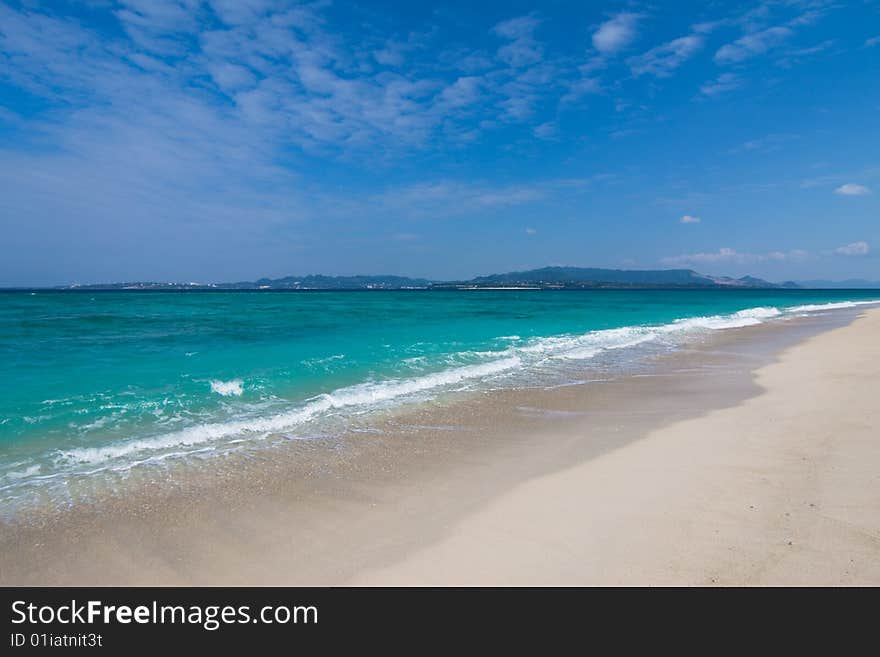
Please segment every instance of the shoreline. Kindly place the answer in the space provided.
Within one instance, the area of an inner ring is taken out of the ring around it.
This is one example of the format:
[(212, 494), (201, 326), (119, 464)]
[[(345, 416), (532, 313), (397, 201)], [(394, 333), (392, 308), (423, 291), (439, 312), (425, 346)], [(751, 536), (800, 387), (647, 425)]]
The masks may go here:
[(880, 447), (880, 414), (874, 393), (880, 373), (880, 310), (867, 311), (851, 325), (814, 336), (785, 350), (777, 361), (756, 370), (755, 379), (762, 392), (736, 405), (655, 429), (642, 439), (562, 471), (528, 481), (462, 521), (444, 540), (384, 569), (368, 572), (354, 581), (359, 584), (451, 584), (469, 582), (494, 585), (576, 584), (603, 585), (877, 585), (880, 581)]
[[(759, 378), (781, 349), (807, 348), (816, 336), (831, 335), (855, 316), (880, 317), (879, 310), (829, 313), (783, 326), (766, 325), (721, 331), (704, 345), (665, 356), (654, 374), (624, 376), (606, 383), (554, 389), (496, 392), (390, 418), (386, 432), (332, 444), (298, 444), (276, 462), (249, 463), (245, 472), (203, 472), (201, 484), (186, 492), (158, 490), (159, 496), (119, 500), (99, 509), (74, 509), (33, 527), (6, 527), (0, 545), (0, 582), (7, 584), (192, 584), (575, 583), (705, 583), (698, 578), (668, 581), (642, 573), (643, 579), (591, 579), (558, 565), (558, 572), (532, 568), (534, 578), (523, 580), (515, 557), (494, 560), (508, 569), (510, 578), (475, 567), (472, 523), (491, 524), (524, 487), (538, 486), (547, 506), (540, 515), (556, 518), (552, 529), (571, 522), (553, 512), (560, 484), (553, 477), (566, 478), (571, 468), (586, 468), (642, 444), (657, 444), (657, 432), (672, 431), (677, 423), (700, 422), (716, 413), (733, 412), (764, 396), (751, 378), (757, 368)], [(507, 553), (512, 546), (496, 539), (476, 542)], [(525, 532), (539, 545), (535, 532)]]

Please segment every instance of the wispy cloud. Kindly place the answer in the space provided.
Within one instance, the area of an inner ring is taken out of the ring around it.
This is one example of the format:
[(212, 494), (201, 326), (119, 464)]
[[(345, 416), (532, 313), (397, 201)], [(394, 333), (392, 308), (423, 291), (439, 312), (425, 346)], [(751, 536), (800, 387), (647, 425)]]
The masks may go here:
[(870, 194), (871, 190), (867, 187), (863, 185), (852, 183), (846, 183), (836, 188), (834, 192), (839, 195), (850, 196), (861, 196)]
[(569, 82), (567, 91), (561, 100), (563, 104), (575, 103), (585, 97), (591, 94), (599, 94), (602, 90), (601, 84), (598, 78), (594, 77), (592, 69), (583, 70), (578, 77)]
[(601, 24), (592, 36), (592, 43), (595, 49), (604, 55), (613, 55), (625, 49), (635, 40), (638, 34), (637, 25), (642, 15), (636, 13), (622, 12)]
[(846, 256), (861, 256), (866, 255), (871, 251), (868, 243), (864, 241), (859, 241), (843, 246), (839, 247), (834, 250), (835, 254)]
[(800, 139), (800, 135), (784, 133), (775, 133), (749, 140), (734, 148), (729, 151), (731, 153), (741, 153), (745, 152), (760, 153), (766, 153), (778, 151), (783, 148), (784, 144), (796, 140)]
[[(839, 171), (824, 175), (803, 179), (800, 184), (801, 188), (808, 189), (818, 187), (836, 186), (835, 190), (840, 189), (842, 190), (836, 193), (847, 194), (842, 188), (846, 187), (850, 191), (858, 191), (858, 187), (863, 187), (866, 185), (849, 182), (855, 179), (866, 180), (875, 180), (880, 177), (880, 166), (867, 166), (857, 169)], [(852, 184), (854, 188), (847, 187)]]
[(680, 223), (685, 224), (692, 224), (701, 223), (702, 219), (699, 217), (685, 214), (680, 219)]
[(371, 193), (350, 197), (344, 200), (328, 197), (324, 203), (325, 212), (349, 216), (355, 213), (376, 214), (386, 217), (397, 217), (411, 220), (444, 219), (450, 217), (472, 216), (477, 217), (506, 212), (515, 208), (572, 199), (595, 190), (615, 178), (609, 174), (598, 174), (589, 177), (579, 178), (554, 178), (535, 181), (501, 184), (488, 181), (442, 179), (405, 185), (393, 185), (378, 193)]
[(507, 64), (514, 67), (520, 67), (536, 63), (541, 61), (544, 52), (533, 34), (540, 24), (539, 20), (531, 15), (513, 18), (502, 22), (493, 27), (493, 32), (500, 37), (510, 42), (498, 50), (498, 57)]
[(801, 250), (793, 250), (785, 252), (779, 251), (774, 251), (766, 253), (744, 253), (731, 248), (724, 247), (714, 252), (701, 252), (664, 258), (660, 261), (665, 265), (676, 266), (690, 264), (700, 265), (721, 263), (738, 264), (738, 265), (756, 263), (792, 261), (802, 261), (809, 256), (808, 252)]
[(569, 197), (587, 191), (604, 178), (600, 175), (589, 178), (560, 178), (528, 183), (500, 185), (487, 182), (466, 182), (450, 180), (440, 180), (390, 188), (378, 194), (351, 200), (355, 207), (411, 219), (423, 219), (451, 217), (471, 214), (478, 215), (537, 203), (564, 196)]
[(541, 139), (551, 139), (557, 134), (558, 130), (556, 124), (553, 122), (547, 122), (535, 127), (532, 131), (533, 135)]
[(292, 147), (324, 154), (350, 154), (380, 145), (386, 153), (423, 147), (438, 140), (455, 140), (492, 129), (501, 106), (505, 122), (531, 122), (538, 99), (558, 102), (566, 91), (558, 61), (544, 61), (543, 47), (534, 35), (541, 22), (531, 14), (499, 22), (491, 31), (501, 42), (494, 54), (471, 50), (448, 56), (441, 48), (434, 59), (408, 63), (407, 56), (423, 49), (426, 37), (380, 38), (366, 31), (360, 34), (336, 33), (327, 24), (321, 5), (293, 5), (262, 2), (220, 2), (126, 0), (114, 14), (124, 31), (115, 37), (96, 33), (75, 20), (0, 6), (0, 60), (14, 83), (80, 111), (100, 106), (103, 113), (129, 117), (132, 109), (166, 121), (170, 127), (180, 123), (177, 113), (200, 111), (229, 126), (229, 135), (244, 127), (268, 151)]
[(746, 35), (732, 43), (722, 46), (716, 53), (714, 57), (715, 61), (720, 64), (738, 63), (767, 51), (779, 45), (789, 38), (794, 33), (789, 27), (777, 26)]
[[(720, 47), (714, 55), (715, 62), (721, 65), (736, 65), (769, 52), (774, 51), (792, 39), (798, 30), (817, 23), (826, 13), (838, 6), (833, 2), (822, 0), (809, 0), (805, 2), (762, 2), (734, 21), (741, 26), (745, 34), (739, 38)], [(818, 53), (830, 47), (834, 41), (829, 40), (813, 46), (791, 50), (778, 63), (783, 66), (790, 66), (798, 59)]]
[(775, 63), (782, 68), (789, 68), (822, 53), (827, 53), (836, 43), (834, 39), (829, 39), (815, 45), (801, 48), (793, 48), (784, 53), (784, 56)]
[(700, 94), (706, 97), (713, 98), (725, 93), (739, 88), (743, 86), (743, 81), (738, 75), (731, 73), (723, 73), (713, 80), (705, 82), (700, 88)]
[(703, 37), (697, 34), (692, 34), (678, 38), (654, 48), (638, 56), (631, 57), (626, 60), (634, 75), (639, 76), (649, 74), (659, 77), (668, 77), (676, 69), (701, 49), (704, 42)]

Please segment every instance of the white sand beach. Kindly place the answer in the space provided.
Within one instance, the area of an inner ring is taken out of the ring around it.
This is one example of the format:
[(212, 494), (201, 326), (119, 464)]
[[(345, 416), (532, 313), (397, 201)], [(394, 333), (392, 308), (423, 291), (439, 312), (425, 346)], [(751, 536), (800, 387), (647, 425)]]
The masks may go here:
[(642, 439), (558, 473), (524, 483), (460, 522), (445, 539), (387, 568), (362, 574), (354, 581), (365, 584), (659, 584), (720, 584), (753, 585), (880, 584), (880, 310), (872, 310), (849, 326), (819, 335), (786, 351), (779, 361), (754, 373), (763, 393), (738, 405), (653, 431)]

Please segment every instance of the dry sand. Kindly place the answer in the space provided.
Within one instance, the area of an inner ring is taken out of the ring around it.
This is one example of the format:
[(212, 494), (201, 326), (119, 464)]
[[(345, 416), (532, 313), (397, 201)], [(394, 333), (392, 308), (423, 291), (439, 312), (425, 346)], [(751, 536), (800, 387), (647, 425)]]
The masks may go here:
[(661, 358), (648, 376), (627, 375), (599, 384), (487, 394), (390, 418), (380, 433), (359, 433), (340, 443), (299, 443), (260, 459), (227, 463), (138, 490), (0, 528), (0, 583), (18, 585), (181, 584), (328, 585), (351, 584), (880, 584), (880, 311), (839, 312), (786, 323), (719, 332), (701, 346)]
[(564, 471), (526, 482), (460, 522), (446, 539), (386, 568), (356, 577), (358, 584), (699, 584), (792, 585), (880, 584), (880, 310), (872, 310), (849, 326), (819, 335), (786, 351), (780, 361), (757, 370), (756, 381), (765, 392), (736, 406), (664, 427), (635, 442)]

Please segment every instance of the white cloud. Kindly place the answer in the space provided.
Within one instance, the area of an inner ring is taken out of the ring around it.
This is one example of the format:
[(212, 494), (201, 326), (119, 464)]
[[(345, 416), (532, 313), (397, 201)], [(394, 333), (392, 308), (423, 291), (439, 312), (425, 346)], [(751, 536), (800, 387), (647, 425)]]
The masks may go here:
[[(423, 57), (430, 35), (389, 36), (366, 28), (354, 36), (332, 29), (322, 3), (292, 6), (257, 0), (212, 0), (209, 6), (198, 0), (124, 0), (114, 14), (125, 30), (110, 38), (75, 20), (9, 8), (0, 3), (0, 65), (12, 83), (62, 106), (52, 115), (53, 127), (65, 132), (64, 122), (92, 116), (95, 135), (80, 135), (76, 149), (112, 136), (98, 127), (99, 108), (120, 131), (129, 120), (132, 134), (138, 130), (133, 115), (146, 114), (159, 139), (192, 122), (200, 125), (184, 141), (203, 157), (242, 136), (239, 153), (259, 151), (261, 162), (273, 163), (275, 153), (299, 149), (324, 156), (361, 154), (377, 146), (390, 158), (408, 150), (472, 140), (499, 127), (503, 123), (523, 123), (538, 136), (548, 136), (547, 115), (533, 121), (538, 109), (597, 90), (595, 80), (570, 81), (581, 74), (570, 60), (545, 60), (542, 46), (534, 37), (541, 20), (529, 14), (498, 23), (492, 32), (504, 41), (494, 54), (457, 45), (433, 50), (430, 58)], [(211, 161), (222, 162), (226, 157), (218, 151)], [(207, 121), (196, 120), (196, 114), (211, 116)], [(123, 143), (136, 141), (116, 135)]]
[(727, 64), (738, 63), (767, 51), (781, 44), (794, 33), (789, 27), (777, 26), (746, 35), (732, 43), (722, 46), (716, 53), (714, 57), (715, 61), (720, 64)]
[(525, 229), (526, 234), (530, 236), (537, 234), (537, 230), (533, 228), (529, 227)]
[(451, 108), (458, 107), (462, 107), (473, 104), (480, 99), (484, 84), (484, 80), (478, 76), (464, 76), (458, 78), (454, 83), (444, 89), (440, 96)]
[[(560, 96), (564, 93), (565, 85), (562, 81), (571, 72), (572, 64), (557, 57), (546, 57), (543, 45), (535, 38), (535, 32), (542, 22), (532, 14), (503, 21), (492, 28), (493, 33), (508, 42), (498, 48), (495, 54), (494, 68), (482, 72), (482, 79), (486, 91), (481, 109), (486, 116), (481, 125), (500, 125), (504, 123), (530, 123), (544, 102), (562, 102)], [(502, 119), (495, 122), (489, 115)], [(502, 110), (499, 117), (498, 108)]]
[(691, 30), (697, 34), (708, 34), (710, 33), (720, 26), (727, 22), (723, 20), (719, 20), (715, 21), (705, 21), (691, 25)]
[(860, 256), (868, 254), (870, 250), (868, 243), (864, 241), (858, 241), (835, 249), (834, 252), (839, 255), (850, 256)]
[(715, 252), (701, 252), (664, 258), (660, 261), (666, 265), (674, 265), (695, 264), (699, 265), (720, 263), (735, 264), (746, 264), (776, 261), (801, 261), (807, 258), (809, 254), (805, 251), (799, 249), (786, 252), (776, 251), (765, 253), (745, 253), (724, 247)]
[(624, 49), (635, 40), (637, 33), (636, 27), (641, 15), (628, 12), (623, 12), (601, 24), (592, 36), (593, 47), (604, 55), (612, 55)]
[(754, 152), (767, 153), (777, 151), (783, 148), (784, 144), (801, 138), (799, 134), (783, 133), (772, 133), (759, 138), (752, 139), (729, 151), (731, 153)]
[(231, 94), (245, 88), (250, 88), (254, 86), (256, 81), (253, 73), (245, 67), (227, 62), (221, 62), (217, 63), (213, 63), (208, 66), (211, 76), (217, 85), (224, 93)]
[(536, 29), (540, 25), (540, 21), (534, 16), (530, 15), (525, 15), (506, 20), (499, 23), (494, 26), (492, 31), (502, 38), (513, 40), (521, 38), (531, 37)]
[(423, 40), (425, 36), (417, 33), (410, 33), (406, 39), (401, 40), (393, 37), (385, 40), (383, 46), (373, 51), (372, 55), (376, 62), (384, 66), (395, 68), (404, 67), (410, 58), (424, 47)]
[(836, 42), (832, 38), (812, 46), (793, 49), (785, 53), (783, 57), (776, 62), (778, 66), (785, 68), (789, 68), (813, 56), (827, 51), (834, 46)]
[(695, 216), (687, 215), (683, 215), (680, 219), (680, 223), (685, 224), (693, 224), (701, 222), (701, 218)]
[[(738, 39), (719, 48), (714, 57), (715, 62), (722, 65), (734, 65), (777, 49), (791, 39), (797, 30), (815, 24), (832, 6), (832, 2), (825, 0), (793, 0), (785, 2), (773, 2), (768, 0), (761, 3), (755, 8), (745, 13), (737, 22), (743, 27), (745, 34)], [(826, 50), (834, 44), (832, 39), (810, 47), (790, 50), (776, 63), (782, 67), (789, 67), (805, 58)], [(770, 26), (769, 21), (774, 14), (793, 8), (801, 12), (782, 23)]]
[(667, 77), (693, 55), (700, 50), (703, 44), (703, 37), (695, 35), (690, 35), (678, 38), (654, 48), (641, 55), (631, 57), (626, 61), (635, 76), (649, 74), (659, 77)]
[(573, 81), (568, 87), (568, 91), (561, 99), (561, 103), (573, 103), (590, 94), (596, 94), (601, 92), (601, 85), (598, 79), (594, 77), (588, 72), (581, 77)]
[(483, 184), (452, 181), (420, 183), (405, 187), (388, 190), (358, 203), (359, 206), (367, 205), (381, 211), (393, 213), (412, 218), (440, 217), (471, 213), (488, 212), (536, 202), (546, 198), (549, 191), (546, 187), (539, 185), (522, 185), (494, 186)]
[(873, 47), (879, 44), (880, 44), (880, 36), (876, 36), (870, 38), (865, 41), (864, 46), (867, 47)]
[(557, 127), (555, 123), (551, 122), (546, 122), (535, 127), (532, 132), (535, 137), (542, 139), (549, 139), (553, 137), (557, 134)]
[(608, 179), (600, 174), (589, 178), (561, 178), (527, 183), (498, 185), (483, 181), (438, 180), (403, 186), (391, 187), (381, 192), (351, 199), (351, 203), (347, 207), (337, 202), (337, 209), (344, 215), (371, 213), (413, 219), (436, 219), (470, 214), (477, 217), (539, 202), (586, 193), (596, 184)]
[(859, 196), (871, 194), (871, 190), (867, 187), (859, 184), (851, 183), (847, 183), (842, 185), (834, 190), (836, 194), (848, 196)]
[(252, 21), (262, 14), (269, 10), (271, 6), (271, 0), (210, 0), (209, 3), (213, 10), (222, 21), (228, 25), (233, 25), (244, 24)]
[(702, 252), (663, 258), (661, 262), (666, 265), (677, 265), (693, 263), (700, 264), (724, 262), (743, 262), (749, 254), (740, 254), (732, 248), (721, 248), (716, 252)]
[(528, 15), (514, 18), (502, 22), (493, 27), (493, 32), (503, 39), (510, 40), (510, 43), (500, 48), (497, 54), (500, 59), (510, 66), (517, 68), (530, 65), (541, 61), (543, 54), (542, 47), (534, 37), (534, 33), (541, 22), (533, 16)]
[(709, 81), (703, 84), (700, 88), (700, 93), (707, 97), (713, 98), (726, 92), (737, 89), (743, 85), (740, 77), (732, 73), (723, 73), (714, 80)]

